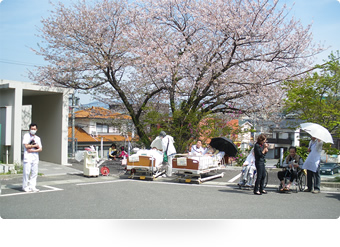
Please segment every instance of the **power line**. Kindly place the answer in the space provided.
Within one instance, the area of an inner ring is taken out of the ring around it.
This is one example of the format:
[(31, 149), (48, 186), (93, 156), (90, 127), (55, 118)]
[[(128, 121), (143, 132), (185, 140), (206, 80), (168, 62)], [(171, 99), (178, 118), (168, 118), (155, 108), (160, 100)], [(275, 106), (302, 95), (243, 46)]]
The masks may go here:
[(12, 64), (15, 65), (28, 66), (32, 67), (41, 66), (43, 65), (37, 65), (35, 64), (22, 62), (13, 60), (8, 60), (0, 59), (0, 63)]

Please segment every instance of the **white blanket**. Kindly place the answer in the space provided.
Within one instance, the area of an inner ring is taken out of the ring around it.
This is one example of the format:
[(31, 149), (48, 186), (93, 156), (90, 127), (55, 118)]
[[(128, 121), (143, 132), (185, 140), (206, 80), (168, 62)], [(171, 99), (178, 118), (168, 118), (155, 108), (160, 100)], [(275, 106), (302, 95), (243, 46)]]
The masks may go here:
[(162, 164), (163, 160), (163, 156), (162, 152), (161, 152), (157, 150), (151, 149), (153, 150), (142, 149), (140, 150), (138, 150), (137, 153), (129, 156), (129, 162), (138, 162), (139, 160), (139, 156), (146, 156), (151, 157), (155, 159), (154, 166), (156, 167), (160, 167)]
[(201, 170), (210, 168), (217, 167), (224, 156), (225, 154), (224, 152), (220, 152), (215, 155), (211, 156), (190, 156), (188, 157), (199, 162), (199, 166), (198, 169)]

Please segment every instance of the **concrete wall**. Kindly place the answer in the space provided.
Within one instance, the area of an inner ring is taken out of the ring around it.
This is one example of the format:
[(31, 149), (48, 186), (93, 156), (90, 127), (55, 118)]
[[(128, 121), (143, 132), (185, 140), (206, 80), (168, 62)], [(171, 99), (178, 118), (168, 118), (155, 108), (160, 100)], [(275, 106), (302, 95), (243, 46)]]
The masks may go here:
[[(0, 90), (0, 107), (12, 106), (11, 123), (12, 123), (11, 130), (11, 144), (8, 148), (9, 156), (9, 163), (13, 164), (14, 163), (21, 163), (21, 146), (16, 144), (21, 142), (21, 132), (17, 133), (15, 130), (18, 125), (21, 126), (21, 105), (22, 91), (9, 88)], [(5, 160), (4, 153), (6, 149), (3, 145), (2, 149), (1, 160), (3, 161)], [(2, 137), (4, 136), (6, 129), (4, 124), (2, 122)], [(6, 120), (2, 119), (0, 121), (3, 122)]]
[(64, 126), (62, 117), (64, 105), (63, 104), (63, 94), (54, 94), (50, 95), (47, 95), (24, 97), (24, 105), (32, 105), (32, 122), (38, 124), (38, 130), (37, 134), (41, 139), (43, 147), (43, 150), (40, 154), (40, 159), (42, 160), (60, 164), (67, 163), (67, 161), (63, 160), (60, 154), (64, 152), (63, 147), (63, 134), (62, 136)]
[(68, 152), (67, 148), (68, 142), (68, 95), (74, 91), (69, 89), (50, 87), (46, 87), (31, 83), (18, 82), (14, 81), (0, 80), (0, 107), (7, 106), (12, 106), (12, 144), (10, 147), (10, 156), (9, 163), (21, 162), (22, 155), (22, 129), (27, 130), (28, 126), (23, 126), (23, 119), (27, 124), (26, 105), (30, 108), (32, 113), (31, 120), (38, 125), (38, 130), (37, 135), (42, 139), (43, 150), (40, 154), (40, 159), (44, 161), (65, 165), (67, 164), (68, 156)]

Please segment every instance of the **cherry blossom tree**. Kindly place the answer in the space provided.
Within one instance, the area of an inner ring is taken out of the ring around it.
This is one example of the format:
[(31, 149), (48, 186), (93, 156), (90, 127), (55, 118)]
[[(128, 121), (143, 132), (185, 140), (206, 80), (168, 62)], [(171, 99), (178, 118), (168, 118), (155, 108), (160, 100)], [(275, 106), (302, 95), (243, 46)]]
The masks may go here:
[(146, 0), (133, 1), (117, 0), (89, 1), (81, 0), (67, 7), (60, 3), (56, 4), (49, 17), (42, 20), (43, 26), (38, 34), (44, 41), (36, 52), (44, 57), (49, 63), (31, 74), (32, 78), (46, 85), (55, 85), (84, 90), (100, 95), (107, 103), (112, 100), (121, 102), (131, 116), (139, 137), (144, 144), (149, 145), (150, 139), (143, 124), (148, 109), (158, 103), (169, 105), (169, 114), (163, 114), (166, 131), (174, 136), (178, 151), (183, 151), (192, 134), (189, 130), (189, 124), (194, 130), (208, 114), (249, 114), (253, 112), (269, 115), (280, 107), (284, 92), (281, 87), (281, 82), (298, 74), (310, 65), (312, 56), (321, 50), (313, 45), (310, 26), (304, 27), (295, 18), (288, 18), (289, 10), (286, 6), (278, 7), (278, 1), (264, 0)]

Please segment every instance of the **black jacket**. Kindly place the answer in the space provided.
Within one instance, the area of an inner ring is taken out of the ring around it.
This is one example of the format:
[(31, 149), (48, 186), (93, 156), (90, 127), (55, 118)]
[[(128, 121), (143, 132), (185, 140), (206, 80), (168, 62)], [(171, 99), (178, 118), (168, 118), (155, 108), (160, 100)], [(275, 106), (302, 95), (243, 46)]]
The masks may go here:
[(264, 165), (265, 163), (265, 157), (266, 155), (262, 153), (264, 149), (264, 146), (257, 143), (256, 143), (254, 147), (255, 162), (255, 166), (260, 165)]

